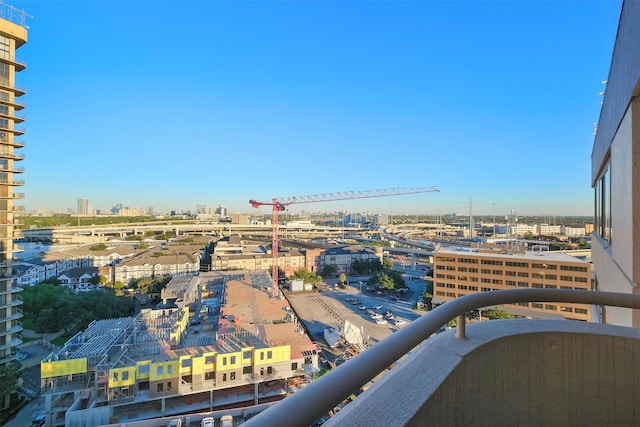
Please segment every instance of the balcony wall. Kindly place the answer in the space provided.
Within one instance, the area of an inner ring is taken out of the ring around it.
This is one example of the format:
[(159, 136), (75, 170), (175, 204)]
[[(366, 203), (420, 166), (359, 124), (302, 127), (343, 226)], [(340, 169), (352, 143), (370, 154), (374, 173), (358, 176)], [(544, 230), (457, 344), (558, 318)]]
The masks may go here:
[(635, 396), (640, 396), (640, 383), (636, 379), (640, 372), (640, 331), (631, 328), (580, 322), (517, 319), (467, 324), (467, 339), (458, 339), (454, 329), (432, 337), (398, 362), (390, 372), (327, 422), (324, 426), (338, 426), (511, 425), (640, 425), (640, 410)]

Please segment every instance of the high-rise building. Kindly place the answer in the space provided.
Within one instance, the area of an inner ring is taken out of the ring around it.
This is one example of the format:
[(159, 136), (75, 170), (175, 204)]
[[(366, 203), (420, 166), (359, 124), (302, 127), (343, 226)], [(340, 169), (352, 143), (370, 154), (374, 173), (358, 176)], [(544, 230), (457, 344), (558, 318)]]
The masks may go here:
[(196, 214), (206, 214), (206, 204), (204, 203), (197, 203), (196, 206)]
[[(624, 1), (609, 74), (603, 89), (604, 96), (591, 156), (592, 186), (595, 191), (595, 229), (592, 235), (592, 260), (595, 268), (596, 290), (617, 292), (629, 294), (640, 294), (640, 58), (640, 34), (637, 30), (640, 17), (640, 2)], [(599, 318), (602, 322), (625, 326), (640, 327), (640, 310), (631, 310), (613, 307), (602, 307)]]
[(22, 198), (23, 194), (15, 192), (15, 187), (23, 185), (24, 181), (15, 179), (15, 174), (23, 173), (23, 169), (16, 166), (16, 162), (23, 160), (24, 155), (16, 150), (24, 147), (24, 142), (18, 139), (25, 132), (15, 125), (24, 122), (24, 117), (17, 113), (25, 107), (18, 99), (26, 92), (16, 87), (16, 73), (25, 69), (25, 65), (17, 61), (15, 51), (27, 42), (27, 31), (26, 22), (27, 14), (1, 2), (0, 5), (0, 207), (0, 365), (15, 359), (15, 349), (21, 342), (21, 324), (18, 320), (23, 317), (19, 308), (22, 302), (15, 293), (22, 290), (12, 285), (12, 261), (14, 248), (13, 241), (17, 234), (14, 230), (14, 216), (17, 211), (24, 211), (23, 207), (14, 206), (14, 200)]
[(221, 205), (218, 205), (220, 206), (216, 209), (216, 213), (220, 215), (221, 217), (226, 218), (227, 216), (227, 209), (225, 206)]
[(88, 199), (86, 198), (79, 198), (77, 202), (77, 214), (80, 215), (87, 215), (89, 212), (89, 206)]

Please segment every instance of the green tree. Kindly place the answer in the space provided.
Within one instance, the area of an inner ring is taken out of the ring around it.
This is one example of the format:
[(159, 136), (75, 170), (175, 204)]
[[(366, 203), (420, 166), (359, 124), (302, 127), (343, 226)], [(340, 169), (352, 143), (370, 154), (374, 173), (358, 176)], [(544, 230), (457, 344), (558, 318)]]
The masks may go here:
[(20, 363), (15, 361), (12, 361), (8, 363), (0, 366), (0, 396), (5, 396), (18, 389), (18, 381), (21, 376), (21, 371), (22, 367)]
[(335, 275), (335, 267), (331, 265), (325, 265), (322, 270), (322, 276), (325, 277), (331, 277)]
[(395, 282), (394, 282), (392, 277), (388, 274), (383, 272), (379, 276), (379, 286), (384, 289), (388, 289), (391, 290), (395, 289)]
[(33, 319), (36, 332), (52, 332), (60, 330), (67, 319), (67, 312), (64, 310), (69, 310), (68, 302), (74, 300), (76, 297), (75, 293), (66, 287), (43, 283), (30, 287), (26, 287), (22, 293), (24, 315)]
[(495, 307), (486, 310), (482, 310), (482, 315), (490, 319), (490, 320), (499, 319), (511, 319), (515, 317), (515, 316), (509, 313), (503, 309)]
[(364, 265), (366, 264), (357, 259), (352, 262), (352, 266), (351, 267), (354, 272), (358, 275), (362, 275), (367, 269), (368, 266)]
[(167, 285), (171, 278), (168, 276), (164, 277), (148, 278), (139, 279), (132, 282), (132, 287), (139, 289), (143, 293), (147, 294), (155, 300), (159, 300), (162, 289)]
[(342, 273), (339, 278), (342, 284), (344, 285), (347, 280), (346, 274)]
[(383, 267), (386, 268), (390, 269), (393, 268), (393, 262), (391, 259), (385, 258), (382, 263)]
[(313, 273), (305, 269), (301, 269), (297, 271), (291, 276), (294, 279), (301, 279), (306, 283), (317, 283), (317, 276)]
[(138, 243), (137, 249), (146, 249), (150, 248), (150, 245), (148, 243), (144, 242), (143, 242), (139, 244)]
[(94, 245), (89, 248), (90, 251), (102, 251), (107, 249), (108, 248), (107, 245), (103, 243), (99, 243), (99, 244)]

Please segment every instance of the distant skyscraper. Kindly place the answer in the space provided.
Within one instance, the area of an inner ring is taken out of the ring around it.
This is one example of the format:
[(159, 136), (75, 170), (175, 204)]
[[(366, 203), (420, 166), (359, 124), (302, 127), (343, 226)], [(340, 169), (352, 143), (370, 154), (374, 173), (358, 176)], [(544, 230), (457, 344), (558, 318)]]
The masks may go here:
[(16, 73), (25, 69), (24, 63), (19, 62), (15, 56), (16, 50), (27, 42), (26, 14), (0, 1), (0, 164), (2, 168), (2, 178), (0, 182), (0, 262), (0, 366), (14, 360), (16, 352), (15, 348), (22, 343), (20, 333), (22, 329), (20, 320), (23, 316), (19, 306), (23, 303), (14, 293), (22, 290), (12, 284), (12, 269), (14, 229), (14, 212), (23, 211), (22, 207), (14, 206), (14, 200), (22, 198), (23, 194), (14, 192), (14, 187), (23, 185), (23, 181), (15, 179), (14, 175), (22, 172), (21, 168), (17, 167), (16, 162), (23, 160), (24, 155), (14, 149), (24, 148), (24, 142), (16, 138), (24, 134), (24, 130), (15, 127), (15, 123), (23, 123), (24, 117), (15, 113), (25, 107), (18, 99), (26, 92), (16, 87)]
[(206, 204), (204, 203), (198, 203), (196, 206), (196, 214), (206, 214)]
[(216, 213), (222, 217), (227, 217), (227, 208), (222, 205), (218, 205), (220, 206), (216, 209)]
[(79, 198), (77, 204), (77, 214), (82, 215), (87, 215), (89, 212), (89, 206), (88, 199), (86, 198)]

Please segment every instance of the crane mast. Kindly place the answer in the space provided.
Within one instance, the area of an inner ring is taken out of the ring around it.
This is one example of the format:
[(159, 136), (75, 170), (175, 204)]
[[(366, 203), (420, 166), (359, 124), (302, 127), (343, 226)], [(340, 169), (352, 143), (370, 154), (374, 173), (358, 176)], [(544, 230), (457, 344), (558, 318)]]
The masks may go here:
[(274, 198), (270, 201), (263, 201), (249, 200), (249, 203), (255, 208), (259, 208), (262, 206), (271, 206), (272, 208), (272, 275), (272, 286), (271, 291), (272, 297), (278, 297), (279, 293), (279, 288), (278, 284), (279, 276), (278, 272), (279, 234), (279, 212), (285, 210), (287, 206), (294, 204), (312, 203), (355, 199), (368, 198), (383, 197), (430, 192), (439, 192), (440, 190), (436, 187), (420, 187), (410, 188), (398, 187), (386, 189), (338, 192), (299, 196), (278, 198)]

